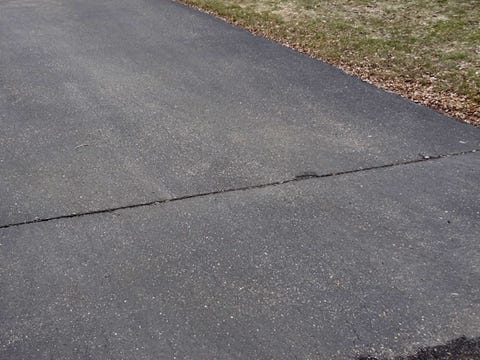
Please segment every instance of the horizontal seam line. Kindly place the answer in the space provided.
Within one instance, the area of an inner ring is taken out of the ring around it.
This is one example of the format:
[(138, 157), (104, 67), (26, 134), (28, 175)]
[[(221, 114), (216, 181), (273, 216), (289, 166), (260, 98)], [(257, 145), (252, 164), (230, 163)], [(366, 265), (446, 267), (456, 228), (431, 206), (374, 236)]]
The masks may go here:
[(261, 184), (219, 190), (176, 197), (168, 199), (164, 199), (141, 203), (110, 208), (56, 216), (45, 218), (41, 218), (3, 225), (0, 226), (0, 229), (51, 221), (85, 216), (98, 214), (111, 213), (122, 210), (138, 208), (178, 201), (227, 193), (245, 191), (269, 187), (273, 187), (285, 184), (302, 181), (310, 179), (316, 179), (332, 177), (389, 168), (442, 159), (455, 156), (459, 156), (474, 153), (480, 150), (477, 149), (444, 155), (426, 156), (411, 160), (399, 162), (395, 162), (387, 164), (356, 169), (329, 173), (320, 175), (316, 174), (307, 174), (284, 180)]

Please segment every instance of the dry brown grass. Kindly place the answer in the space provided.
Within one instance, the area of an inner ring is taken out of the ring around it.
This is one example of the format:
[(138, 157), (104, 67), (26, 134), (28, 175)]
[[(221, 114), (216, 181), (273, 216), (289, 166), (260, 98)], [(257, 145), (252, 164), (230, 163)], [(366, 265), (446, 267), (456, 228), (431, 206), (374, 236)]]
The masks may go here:
[(311, 0), (181, 0), (185, 3), (198, 7), (263, 36), (273, 39), (283, 44), (335, 65), (347, 72), (385, 89), (429, 106), (456, 118), (480, 125), (480, 7), (477, 0)]

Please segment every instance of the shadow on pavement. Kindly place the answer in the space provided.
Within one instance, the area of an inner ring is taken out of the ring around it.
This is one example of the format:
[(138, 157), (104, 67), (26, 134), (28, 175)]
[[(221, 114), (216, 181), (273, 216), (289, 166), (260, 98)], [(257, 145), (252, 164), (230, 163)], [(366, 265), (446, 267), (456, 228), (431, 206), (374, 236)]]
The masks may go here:
[[(462, 336), (443, 345), (439, 345), (432, 347), (422, 348), (412, 355), (394, 357), (393, 360), (480, 360), (480, 337), (469, 339), (464, 336)], [(357, 360), (388, 360), (385, 358), (379, 358), (372, 356), (360, 356)]]

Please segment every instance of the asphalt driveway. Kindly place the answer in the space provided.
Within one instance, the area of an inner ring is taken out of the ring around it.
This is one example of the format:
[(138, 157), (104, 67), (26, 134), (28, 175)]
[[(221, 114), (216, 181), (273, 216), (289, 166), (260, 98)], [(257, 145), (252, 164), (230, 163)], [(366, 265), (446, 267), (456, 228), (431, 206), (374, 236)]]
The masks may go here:
[(437, 345), (462, 336), (480, 337), (480, 148), (480, 130), (378, 89), (336, 69), (169, 0), (0, 0), (0, 359), (252, 359), (256, 358), (347, 359), (367, 354), (386, 356), (411, 353), (420, 347)]

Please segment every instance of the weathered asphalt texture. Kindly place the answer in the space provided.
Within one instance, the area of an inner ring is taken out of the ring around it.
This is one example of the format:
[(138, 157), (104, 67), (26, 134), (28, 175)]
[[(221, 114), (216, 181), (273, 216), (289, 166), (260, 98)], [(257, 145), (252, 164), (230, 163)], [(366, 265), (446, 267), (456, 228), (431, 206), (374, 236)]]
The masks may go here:
[(314, 359), (349, 358), (366, 353), (400, 353), (427, 344), (433, 345), (465, 334), (472, 336), (480, 333), (480, 224), (478, 180), (480, 161), (478, 153), (434, 161), (321, 179), (310, 179), (283, 185), (195, 198), (158, 205), (8, 228), (0, 231), (2, 280), (0, 340), (4, 359), (156, 359), (160, 358), (223, 359)]
[(464, 335), (470, 338), (480, 337), (480, 151), (480, 130), (379, 90), (328, 66), (171, 1), (159, 0), (0, 0), (0, 359), (225, 359), (284, 358), (321, 359), (411, 355), (419, 348), (435, 346)]
[(421, 157), (448, 154), (480, 148), (480, 132), (467, 125), (462, 125), (347, 76), (331, 67), (180, 5), (166, 0), (4, 0), (0, 3), (1, 135), (2, 197), (0, 203), (1, 225), (66, 214), (89, 211), (230, 188), (235, 188), (288, 179), (305, 172), (323, 174), (416, 159)]

